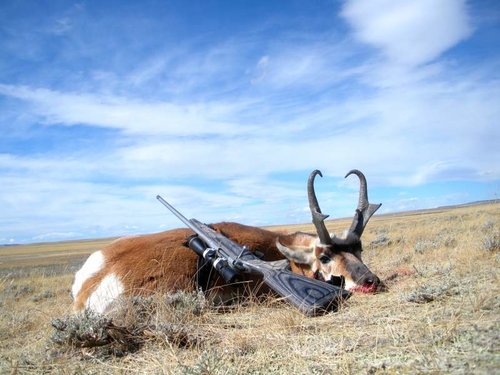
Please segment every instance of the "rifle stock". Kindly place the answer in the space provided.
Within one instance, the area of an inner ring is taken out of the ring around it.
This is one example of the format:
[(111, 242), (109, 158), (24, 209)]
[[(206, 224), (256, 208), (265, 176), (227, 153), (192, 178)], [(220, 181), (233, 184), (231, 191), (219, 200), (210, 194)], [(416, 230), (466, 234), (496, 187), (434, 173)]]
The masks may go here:
[(220, 258), (231, 268), (236, 271), (260, 275), (269, 287), (308, 316), (314, 316), (337, 308), (339, 303), (350, 296), (349, 292), (338, 287), (324, 282), (296, 274), (283, 267), (283, 262), (267, 262), (260, 259), (246, 248), (241, 246), (204, 224), (195, 219), (188, 219), (162, 198), (158, 194), (157, 199), (185, 224), (194, 231), (205, 244), (207, 248), (216, 250)]
[(204, 234), (209, 236), (218, 246), (222, 254), (229, 259), (231, 264), (231, 259), (236, 259), (236, 267), (244, 272), (261, 275), (263, 278), (264, 283), (290, 303), (295, 306), (305, 314), (309, 316), (314, 316), (337, 308), (339, 303), (350, 296), (350, 292), (336, 286), (300, 275), (283, 268), (281, 264), (274, 262), (267, 262), (260, 259), (252, 253), (211, 228), (195, 219), (191, 219), (190, 222), (198, 227)]
[(346, 298), (340, 290), (327, 288), (319, 284), (320, 282), (306, 277), (295, 274), (289, 271), (280, 271), (272, 269), (266, 269), (262, 269), (263, 281), (272, 289), (281, 296), (285, 298), (288, 302), (295, 306), (305, 314), (309, 316), (315, 316), (322, 313), (336, 309), (343, 298)]

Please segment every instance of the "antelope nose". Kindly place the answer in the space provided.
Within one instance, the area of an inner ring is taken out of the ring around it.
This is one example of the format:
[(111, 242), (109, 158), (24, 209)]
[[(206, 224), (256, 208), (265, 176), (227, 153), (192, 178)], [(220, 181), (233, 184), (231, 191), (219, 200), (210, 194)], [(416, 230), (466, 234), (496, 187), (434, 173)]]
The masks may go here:
[(365, 286), (366, 284), (371, 285), (378, 286), (380, 284), (380, 280), (377, 276), (373, 275), (372, 275), (368, 277), (367, 277), (364, 282)]

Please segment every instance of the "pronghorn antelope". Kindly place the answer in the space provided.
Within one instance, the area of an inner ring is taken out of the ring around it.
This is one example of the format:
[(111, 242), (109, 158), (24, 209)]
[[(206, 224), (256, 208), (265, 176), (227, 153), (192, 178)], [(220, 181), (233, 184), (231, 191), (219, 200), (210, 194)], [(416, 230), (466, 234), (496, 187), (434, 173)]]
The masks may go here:
[[(193, 233), (188, 229), (175, 229), (158, 233), (118, 239), (100, 250), (91, 254), (82, 267), (76, 274), (72, 288), (75, 312), (87, 309), (103, 313), (121, 296), (142, 295), (156, 292), (191, 291), (196, 289), (195, 276), (197, 269), (197, 255), (187, 247), (187, 240)], [(324, 221), (327, 216), (322, 214), (314, 191), (314, 179), (320, 172), (316, 170), (311, 173), (308, 182), (308, 197), (313, 221), (318, 235), (299, 232), (284, 234), (235, 223), (224, 222), (210, 225), (211, 227), (237, 243), (247, 246), (252, 251), (261, 253), (264, 260), (272, 261), (285, 258), (289, 260), (291, 271), (332, 283), (341, 281), (343, 286), (348, 290), (368, 293), (377, 291), (381, 284), (379, 278), (368, 269), (361, 259), (361, 236), (368, 221), (380, 205), (369, 204), (365, 177), (359, 170), (352, 170), (345, 177), (355, 173), (360, 179), (359, 202), (350, 228), (342, 238), (328, 234)], [(242, 293), (242, 284), (225, 285), (220, 278), (211, 284), (211, 289), (219, 297)], [(248, 279), (256, 291), (259, 283), (255, 280)]]

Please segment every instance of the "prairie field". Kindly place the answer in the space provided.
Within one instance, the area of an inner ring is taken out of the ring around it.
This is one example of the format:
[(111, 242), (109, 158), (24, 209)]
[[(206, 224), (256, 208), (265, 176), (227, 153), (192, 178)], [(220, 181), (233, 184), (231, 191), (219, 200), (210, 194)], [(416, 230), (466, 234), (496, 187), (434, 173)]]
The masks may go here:
[[(363, 236), (364, 261), (387, 285), (388, 291), (372, 295), (355, 294), (340, 307), (339, 311), (312, 318), (303, 316), (300, 312), (276, 299), (261, 301), (250, 300), (223, 310), (212, 306), (200, 294), (180, 294), (130, 300), (121, 313), (111, 318), (91, 315), (76, 318), (72, 315), (70, 291), (73, 275), (89, 254), (113, 239), (109, 239), (0, 247), (0, 374), (44, 373), (66, 374), (135, 373), (172, 374), (402, 374), (410, 373), (498, 374), (500, 369), (500, 202), (373, 216)], [(328, 230), (339, 233), (350, 225), (350, 219), (327, 221)], [(314, 231), (311, 224), (289, 226), (277, 226), (269, 229)]]

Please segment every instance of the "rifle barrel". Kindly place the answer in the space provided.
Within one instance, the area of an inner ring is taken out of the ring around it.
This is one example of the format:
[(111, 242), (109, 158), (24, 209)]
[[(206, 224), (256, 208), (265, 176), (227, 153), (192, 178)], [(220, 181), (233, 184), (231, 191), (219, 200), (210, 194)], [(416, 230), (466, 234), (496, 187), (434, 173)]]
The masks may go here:
[(215, 242), (202, 231), (194, 225), (190, 219), (188, 219), (170, 204), (159, 195), (157, 195), (157, 199), (166, 207), (178, 218), (188, 227), (194, 231), (208, 246), (217, 250), (220, 248), (219, 244)]
[(178, 218), (185, 224), (192, 229), (192, 226), (189, 220), (182, 215), (182, 214), (159, 195), (158, 194), (156, 198), (165, 206)]

